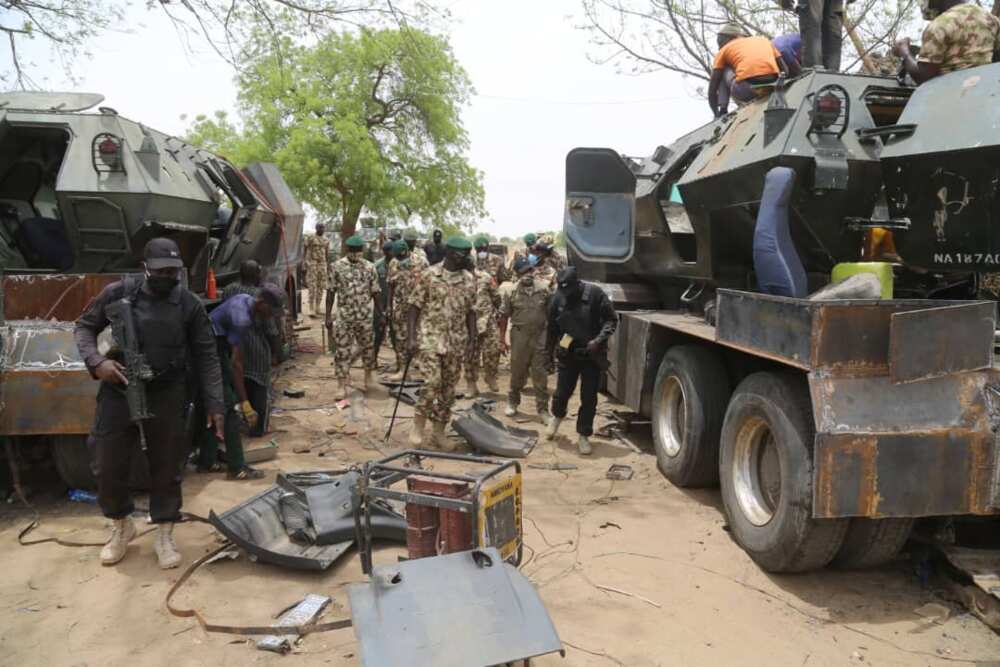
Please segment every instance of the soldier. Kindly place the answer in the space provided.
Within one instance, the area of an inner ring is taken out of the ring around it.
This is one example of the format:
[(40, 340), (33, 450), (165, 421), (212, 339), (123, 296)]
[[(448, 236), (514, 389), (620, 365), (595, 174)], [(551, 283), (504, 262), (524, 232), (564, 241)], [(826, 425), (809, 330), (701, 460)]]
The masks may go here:
[(480, 368), (491, 392), (499, 392), (496, 379), (498, 372), (501, 349), (497, 315), (501, 304), (497, 283), (491, 274), (482, 269), (473, 269), (473, 274), (476, 280), (476, 343), (470, 357), (466, 358), (465, 373), (469, 395), (475, 398), (479, 393), (477, 382)]
[(553, 259), (553, 253), (551, 245), (546, 240), (538, 240), (533, 247), (533, 251), (528, 260), (533, 262), (534, 270), (534, 280), (547, 282), (554, 291), (555, 288), (556, 278), (558, 271), (556, 267), (559, 264)]
[(489, 238), (485, 235), (480, 235), (475, 239), (476, 261), (476, 267), (479, 271), (483, 271), (490, 275), (498, 286), (507, 280), (507, 272), (502, 258), (489, 252)]
[(556, 251), (554, 239), (551, 235), (546, 235), (540, 239), (548, 248), (540, 248), (544, 253), (547, 249), (547, 253), (544, 258), (546, 265), (550, 266), (557, 274), (568, 265), (564, 257)]
[[(383, 342), (385, 338), (386, 331), (391, 325), (388, 321), (388, 286), (387, 282), (389, 263), (393, 257), (393, 242), (387, 240), (382, 246), (382, 257), (375, 263), (375, 267), (380, 289), (379, 300), (380, 307), (373, 317), (373, 325), (375, 334), (374, 347), (374, 354), (377, 360)], [(380, 321), (380, 315), (385, 315)]]
[[(335, 348), (335, 364), (338, 381), (337, 396), (342, 397), (346, 396), (350, 366), (354, 358), (354, 343), (359, 346), (365, 369), (363, 390), (367, 391), (375, 365), (373, 321), (380, 321), (383, 317), (378, 297), (380, 292), (377, 274), (373, 265), (362, 257), (365, 244), (362, 238), (356, 235), (349, 237), (345, 243), (347, 255), (334, 264), (326, 300), (326, 327), (331, 330)], [(337, 300), (337, 322), (334, 328), (331, 312), (335, 297)]]
[(573, 266), (561, 271), (558, 277), (558, 290), (553, 299), (548, 314), (546, 357), (549, 361), (558, 354), (558, 371), (556, 391), (552, 403), (552, 415), (545, 433), (545, 439), (554, 439), (561, 422), (565, 417), (567, 405), (579, 378), (581, 404), (577, 415), (578, 450), (582, 455), (589, 455), (592, 451), (589, 439), (593, 432), (593, 423), (596, 412), (598, 387), (601, 373), (606, 364), (607, 341), (617, 328), (617, 315), (607, 295), (598, 287), (581, 283)]
[(197, 296), (180, 286), (179, 277), (183, 265), (177, 243), (167, 238), (154, 238), (144, 248), (145, 278), (113, 282), (92, 300), (75, 324), (74, 336), (80, 355), (93, 378), (101, 381), (97, 396), (95, 426), (98, 502), (105, 517), (113, 521), (111, 536), (99, 555), (103, 565), (114, 565), (125, 557), (128, 543), (137, 535), (131, 515), (134, 509), (129, 487), (132, 456), (139, 450), (139, 430), (131, 420), (123, 385), (127, 384), (123, 350), (112, 348), (106, 356), (98, 351), (97, 336), (110, 324), (105, 308), (122, 299), (130, 300), (140, 348), (155, 376), (147, 383), (147, 403), (152, 417), (144, 423), (151, 480), (149, 517), (158, 527), (154, 548), (161, 569), (176, 567), (182, 562), (172, 536), (173, 524), (179, 520), (182, 501), (181, 474), (188, 447), (183, 432), (186, 399), (185, 368), (193, 364), (215, 433), (222, 436), (224, 420), (222, 380), (211, 323)]
[(920, 52), (916, 60), (912, 54), (908, 37), (901, 40), (893, 47), (893, 54), (902, 60), (907, 73), (918, 85), (943, 74), (988, 64), (1000, 60), (1000, 19), (978, 5), (961, 0), (922, 0), (921, 4), (925, 18), (930, 21), (923, 34)]
[[(455, 398), (455, 388), (459, 380), (462, 360), (469, 357), (476, 338), (475, 291), (475, 279), (464, 267), (472, 247), (468, 240), (456, 235), (448, 240), (444, 260), (424, 271), (410, 301), (408, 317), (408, 352), (421, 355), (420, 365), (426, 380), (417, 403), (411, 442), (430, 448), (438, 447), (446, 451), (454, 450), (454, 444), (447, 441), (444, 433)], [(429, 418), (432, 424), (432, 433), (425, 437), (425, 425)]]
[[(394, 245), (394, 258), (390, 264), (388, 277), (389, 295), (389, 310), (392, 320), (392, 327), (397, 363), (397, 375), (392, 378), (401, 381), (404, 364), (404, 359), (407, 354), (408, 316), (409, 302), (424, 267), (410, 253), (410, 247), (406, 242), (398, 241)], [(419, 372), (414, 359), (411, 363), (410, 374), (414, 378)]]
[(418, 245), (418, 237), (416, 232), (411, 230), (407, 230), (403, 237), (408, 248), (408, 254), (412, 262), (420, 269), (427, 268), (430, 264), (426, 253), (424, 249)]
[(548, 307), (554, 287), (548, 280), (537, 280), (534, 269), (527, 258), (521, 256), (515, 263), (514, 269), (517, 280), (516, 286), (504, 295), (501, 307), (499, 332), (501, 341), (505, 339), (508, 321), (511, 325), (510, 342), (510, 387), (505, 415), (511, 417), (517, 414), (522, 391), (530, 374), (535, 393), (537, 413), (544, 418), (548, 415), (547, 369), (545, 362), (545, 338)]
[[(798, 15), (800, 32), (802, 39), (802, 48), (801, 67), (806, 68), (822, 67), (829, 71), (836, 72), (840, 70), (842, 49), (845, 0), (778, 0), (781, 7)], [(846, 0), (847, 5), (855, 0)]]
[(519, 257), (529, 258), (532, 253), (532, 249), (538, 239), (537, 235), (533, 233), (524, 234), (523, 240), (526, 246), (522, 249), (515, 250), (511, 262), (508, 272), (508, 275), (512, 275), (512, 280), (516, 278), (514, 270), (514, 265)]
[(306, 268), (306, 281), (308, 286), (310, 299), (310, 317), (314, 319), (320, 318), (322, 300), (328, 285), (328, 280), (330, 261), (330, 246), (329, 241), (325, 236), (325, 226), (322, 222), (316, 225), (315, 235), (307, 235), (304, 240), (304, 256), (303, 261)]
[(428, 241), (424, 246), (424, 251), (429, 264), (432, 265), (439, 263), (443, 260), (446, 251), (446, 247), (442, 240), (442, 231), (439, 229), (435, 229), (432, 234), (432, 240)]

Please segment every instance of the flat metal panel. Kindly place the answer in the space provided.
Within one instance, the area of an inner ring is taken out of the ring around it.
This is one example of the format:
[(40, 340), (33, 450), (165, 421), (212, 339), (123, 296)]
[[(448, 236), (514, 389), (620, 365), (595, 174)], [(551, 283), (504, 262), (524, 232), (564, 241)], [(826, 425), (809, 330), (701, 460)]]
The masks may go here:
[(932, 379), (919, 383), (893, 384), (887, 376), (861, 377), (830, 376), (821, 371), (808, 374), (817, 433), (866, 433), (915, 432), (952, 428), (990, 431), (983, 391), (990, 377), (988, 372), (958, 374)]
[(719, 342), (752, 352), (802, 368), (808, 368), (811, 356), (810, 345), (812, 326), (812, 304), (803, 300), (730, 290), (718, 290), (716, 335)]
[(817, 518), (833, 518), (857, 516), (876, 518), (937, 516), (964, 514), (986, 515), (997, 513), (989, 507), (993, 443), (991, 433), (954, 429), (920, 433), (868, 435), (846, 434), (818, 434), (815, 442), (813, 515)]
[(920, 310), (893, 314), (891, 320), (889, 350), (889, 370), (892, 381), (897, 383), (912, 382), (954, 373), (989, 368), (992, 364), (995, 323), (995, 303), (986, 301), (973, 303)]
[(92, 428), (99, 383), (93, 380), (85, 369), (73, 370), (22, 370), (4, 373), (2, 379), (3, 407), (0, 411), (0, 435), (88, 434)]
[(0, 284), (3, 293), (4, 307), (4, 317), (8, 320), (28, 320), (33, 319), (46, 320), (75, 321), (80, 315), (93, 297), (100, 293), (107, 285), (122, 278), (122, 274), (22, 274), (4, 275)]

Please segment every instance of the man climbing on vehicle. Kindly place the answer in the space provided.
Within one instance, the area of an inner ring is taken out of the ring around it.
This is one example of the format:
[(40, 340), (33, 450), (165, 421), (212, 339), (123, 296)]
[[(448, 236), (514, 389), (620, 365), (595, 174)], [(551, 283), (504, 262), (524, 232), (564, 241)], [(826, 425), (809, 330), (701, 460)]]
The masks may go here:
[(710, 107), (717, 118), (728, 113), (730, 98), (740, 104), (748, 103), (760, 95), (760, 87), (776, 82), (780, 73), (787, 73), (788, 69), (779, 52), (768, 38), (761, 36), (746, 36), (739, 24), (728, 23), (721, 28), (716, 38), (720, 49), (716, 56), (708, 90), (708, 98)]
[(825, 0), (778, 0), (781, 7), (798, 15), (802, 46), (801, 67), (805, 69), (824, 68), (829, 71), (836, 72), (840, 71), (842, 48), (845, 5), (855, 1), (852, 0)]

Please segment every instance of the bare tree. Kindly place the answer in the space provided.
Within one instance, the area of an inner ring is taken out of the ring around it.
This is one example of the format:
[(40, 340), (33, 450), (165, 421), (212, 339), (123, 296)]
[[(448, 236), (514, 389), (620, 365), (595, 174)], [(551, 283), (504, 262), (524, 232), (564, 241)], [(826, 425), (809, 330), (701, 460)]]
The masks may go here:
[[(207, 46), (237, 69), (256, 48), (261, 40), (275, 38), (280, 34), (304, 36), (321, 34), (336, 26), (395, 24), (402, 20), (419, 27), (432, 27), (447, 20), (447, 11), (439, 9), (429, 0), (323, 0), (142, 0), (146, 11), (164, 13), (170, 20), (183, 44), (189, 49), (198, 44)], [(10, 59), (0, 70), (0, 81), (22, 89), (39, 87), (31, 73), (39, 66), (25, 58), (23, 47), (29, 40), (40, 40), (58, 60), (68, 79), (74, 80), (74, 67), (79, 59), (88, 55), (87, 47), (93, 41), (123, 27), (133, 0), (0, 0), (0, 32), (7, 36)]]
[[(776, 0), (581, 0), (583, 21), (579, 27), (590, 34), (594, 50), (591, 56), (596, 63), (614, 63), (624, 72), (636, 74), (665, 69), (705, 82), (710, 78), (713, 60), (717, 50), (716, 33), (724, 23), (733, 22), (741, 25), (748, 34), (758, 34), (770, 37), (798, 31), (797, 20), (793, 14), (781, 10)], [(847, 61), (848, 70), (871, 64), (865, 60), (869, 55), (892, 44), (901, 30), (915, 17), (916, 0), (859, 0), (851, 6), (845, 21), (849, 38), (855, 47), (856, 57)]]

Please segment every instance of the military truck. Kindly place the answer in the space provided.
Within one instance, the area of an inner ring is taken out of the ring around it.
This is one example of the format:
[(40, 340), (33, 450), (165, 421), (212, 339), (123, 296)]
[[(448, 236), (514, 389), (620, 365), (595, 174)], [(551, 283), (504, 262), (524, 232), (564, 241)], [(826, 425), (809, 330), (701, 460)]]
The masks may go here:
[(97, 386), (84, 367), (72, 338), (73, 322), (94, 295), (124, 274), (140, 271), (143, 246), (151, 237), (166, 236), (176, 240), (185, 261), (187, 286), (210, 302), (208, 285), (212, 275), (219, 290), (238, 278), (239, 264), (253, 258), (266, 269), (266, 279), (286, 288), (293, 317), (297, 302), (297, 269), (301, 259), (303, 210), (273, 164), (255, 163), (241, 171), (225, 159), (122, 116), (102, 103), (103, 96), (84, 93), (14, 93), (0, 94), (0, 252), (3, 355), (0, 364), (0, 434), (20, 444), (52, 443), (54, 460), (65, 482), (77, 488), (93, 484), (84, 442), (91, 427)]
[[(943, 75), (915, 89), (889, 78), (810, 71), (788, 83), (781, 81), (771, 94), (691, 132), (643, 159), (629, 159), (608, 148), (577, 148), (567, 155), (565, 228), (570, 258), (584, 279), (601, 284), (624, 312), (611, 344), (607, 391), (634, 411), (650, 417), (659, 469), (678, 487), (719, 485), (732, 536), (762, 568), (774, 572), (806, 571), (827, 566), (864, 567), (886, 562), (898, 554), (919, 517), (995, 516), (1000, 508), (1000, 450), (994, 437), (1000, 420), (1000, 375), (994, 363), (995, 303), (976, 296), (1000, 261), (1000, 104), (1000, 64)], [(896, 248), (889, 261), (859, 267), (881, 273), (879, 292), (862, 299), (809, 298), (809, 294), (830, 284), (836, 266), (859, 266), (874, 234), (892, 234)], [(762, 251), (770, 247), (769, 261), (806, 279), (783, 290), (764, 289)], [(772, 187), (780, 176), (784, 194), (775, 198)]]

